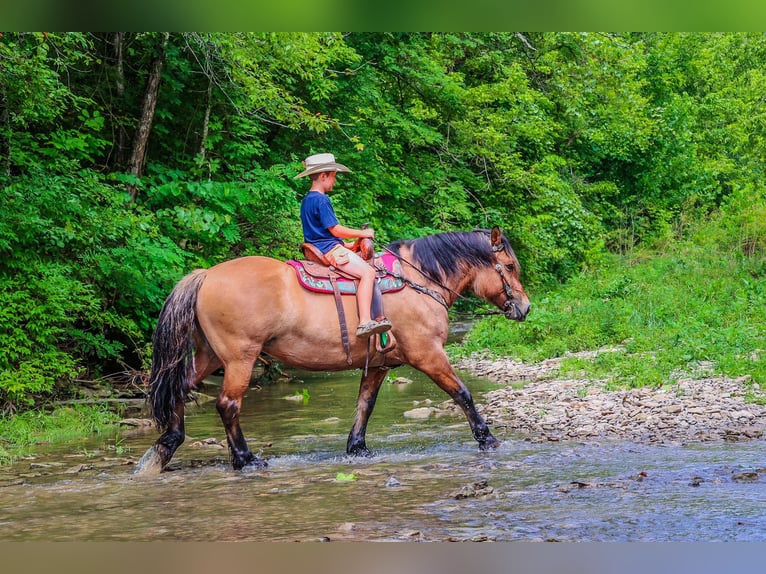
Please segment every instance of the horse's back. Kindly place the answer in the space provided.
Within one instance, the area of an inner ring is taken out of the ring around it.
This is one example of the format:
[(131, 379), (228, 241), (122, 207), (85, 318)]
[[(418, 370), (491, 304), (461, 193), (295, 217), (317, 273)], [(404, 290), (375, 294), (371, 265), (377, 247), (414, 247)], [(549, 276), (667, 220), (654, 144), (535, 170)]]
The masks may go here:
[(280, 311), (289, 307), (289, 302), (295, 287), (291, 269), (284, 262), (271, 258), (259, 256), (247, 256), (226, 261), (208, 269), (204, 282), (200, 288), (197, 306), (198, 319), (207, 335), (215, 329), (230, 332), (249, 331), (248, 335), (253, 336), (252, 330), (261, 331), (271, 329), (276, 322)]
[(252, 277), (273, 273), (279, 273), (286, 266), (284, 262), (271, 257), (261, 256), (245, 256), (224, 261), (212, 267), (208, 271), (208, 275), (237, 275), (241, 280), (254, 278)]

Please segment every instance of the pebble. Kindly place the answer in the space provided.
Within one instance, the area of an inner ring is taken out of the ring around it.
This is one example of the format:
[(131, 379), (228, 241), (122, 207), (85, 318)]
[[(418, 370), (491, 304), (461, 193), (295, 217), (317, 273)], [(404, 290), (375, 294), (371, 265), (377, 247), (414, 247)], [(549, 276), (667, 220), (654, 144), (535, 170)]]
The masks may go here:
[(477, 498), (482, 499), (494, 494), (495, 491), (493, 487), (489, 485), (487, 480), (482, 480), (471, 484), (466, 485), (451, 495), (454, 499), (459, 500), (471, 498)]
[(395, 476), (391, 476), (386, 480), (385, 485), (385, 487), (390, 488), (394, 488), (402, 486), (402, 484)]
[(427, 419), (437, 410), (432, 407), (419, 407), (404, 412), (403, 415), (405, 418), (414, 419)]
[(412, 379), (400, 376), (393, 379), (391, 381), (392, 384), (403, 385), (410, 384), (413, 382)]

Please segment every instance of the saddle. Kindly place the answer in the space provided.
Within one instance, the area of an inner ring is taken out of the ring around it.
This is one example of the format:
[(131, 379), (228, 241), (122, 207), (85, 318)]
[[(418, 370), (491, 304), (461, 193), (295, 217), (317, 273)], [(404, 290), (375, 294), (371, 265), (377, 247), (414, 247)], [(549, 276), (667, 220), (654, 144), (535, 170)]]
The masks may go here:
[[(287, 260), (287, 264), (294, 268), (299, 282), (302, 287), (313, 292), (333, 294), (337, 288), (341, 295), (356, 295), (356, 280), (331, 265), (309, 260)], [(402, 270), (400, 261), (393, 254), (385, 253), (375, 257), (370, 264), (376, 269), (377, 275), (376, 281), (381, 293), (395, 292), (404, 288), (404, 283), (402, 279)]]
[[(289, 260), (285, 262), (295, 270), (299, 285), (312, 292), (333, 294), (338, 314), (342, 340), (348, 364), (352, 363), (348, 333), (342, 299), (342, 295), (355, 295), (357, 288), (356, 279), (347, 275), (332, 265), (313, 244), (304, 243), (300, 246), (306, 260)], [(401, 264), (398, 258), (391, 253), (375, 254), (372, 239), (359, 239), (349, 248), (357, 253), (376, 269), (376, 281), (375, 288), (378, 293), (377, 300), (381, 301), (379, 294), (398, 291), (404, 288)], [(376, 351), (386, 353), (395, 347), (393, 336), (389, 332), (382, 335), (376, 335)], [(368, 361), (369, 359), (369, 341), (368, 343)]]

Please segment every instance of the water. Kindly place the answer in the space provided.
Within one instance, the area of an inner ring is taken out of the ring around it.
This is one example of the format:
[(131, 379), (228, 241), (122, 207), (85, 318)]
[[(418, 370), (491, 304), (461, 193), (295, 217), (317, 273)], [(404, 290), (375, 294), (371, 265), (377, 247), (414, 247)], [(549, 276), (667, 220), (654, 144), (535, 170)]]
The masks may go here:
[[(497, 434), (504, 442), (495, 453), (479, 453), (463, 416), (410, 420), (402, 413), (429, 400), (440, 404), (448, 397), (419, 373), (402, 368), (391, 373), (415, 381), (402, 386), (385, 382), (367, 432), (367, 443), (378, 454), (369, 460), (345, 457), (345, 439), (353, 420), (359, 373), (301, 374), (302, 381), (252, 389), (245, 398), (241, 423), (252, 449), (270, 462), (264, 471), (233, 472), (228, 464), (227, 451), (214, 445), (191, 447), (202, 439), (224, 440), (224, 432), (212, 402), (190, 408), (187, 414), (188, 439), (173, 458), (172, 470), (152, 479), (134, 479), (132, 466), (157, 437), (154, 431), (125, 430), (82, 443), (41, 450), (31, 459), (0, 469), (0, 540), (91, 541), (261, 541), (366, 540), (370, 541), (521, 540), (602, 541), (749, 541), (766, 539), (766, 492), (763, 487), (763, 443), (707, 444), (686, 447), (637, 445), (628, 443), (531, 443), (520, 437)], [(495, 385), (461, 373), (478, 401)], [(306, 404), (284, 398), (308, 390)], [(215, 380), (206, 390), (215, 395)]]

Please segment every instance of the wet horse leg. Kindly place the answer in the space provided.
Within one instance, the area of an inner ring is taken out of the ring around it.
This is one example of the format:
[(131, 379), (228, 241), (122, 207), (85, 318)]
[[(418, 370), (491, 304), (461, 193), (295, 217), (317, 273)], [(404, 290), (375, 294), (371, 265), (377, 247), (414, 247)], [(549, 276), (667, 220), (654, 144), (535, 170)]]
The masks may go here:
[(479, 444), (480, 450), (488, 450), (496, 448), (500, 445), (500, 441), (493, 436), (483, 417), (476, 410), (471, 393), (459, 378), (450, 364), (446, 356), (442, 351), (437, 359), (431, 357), (422, 364), (417, 365), (413, 363), (412, 366), (425, 373), (460, 406), (467, 418), (474, 438)]
[[(177, 404), (170, 424), (156, 442), (163, 467), (170, 461), (174, 453), (185, 440), (184, 414), (185, 404), (182, 402)], [(221, 362), (204, 340), (199, 340), (195, 342), (197, 347), (194, 357), (195, 376), (192, 385), (196, 390), (200, 382), (221, 366)]]
[(373, 453), (367, 448), (365, 439), (367, 423), (373, 411), (380, 387), (387, 374), (388, 369), (380, 368), (370, 368), (366, 376), (362, 378), (358, 396), (356, 414), (354, 423), (348, 437), (346, 452), (350, 455), (361, 456), (372, 456)]
[(216, 402), (216, 406), (226, 431), (230, 454), (231, 464), (236, 471), (248, 466), (262, 468), (267, 466), (267, 462), (259, 458), (250, 451), (240, 426), (240, 416), (242, 399), (249, 385), (254, 360), (244, 360), (239, 362), (229, 364), (225, 366), (224, 378), (222, 388)]
[(155, 441), (154, 450), (158, 459), (159, 468), (162, 469), (169, 463), (178, 447), (184, 442), (185, 438), (184, 415), (185, 405), (182, 401), (175, 405), (174, 414), (170, 423), (159, 438)]
[[(159, 472), (170, 462), (175, 452), (185, 440), (185, 426), (184, 422), (185, 402), (179, 401), (175, 406), (170, 422), (153, 446), (146, 453), (137, 466), (140, 471), (147, 474)], [(204, 341), (199, 343), (194, 357), (195, 375), (192, 386), (196, 389), (200, 382), (221, 366), (221, 362)]]

